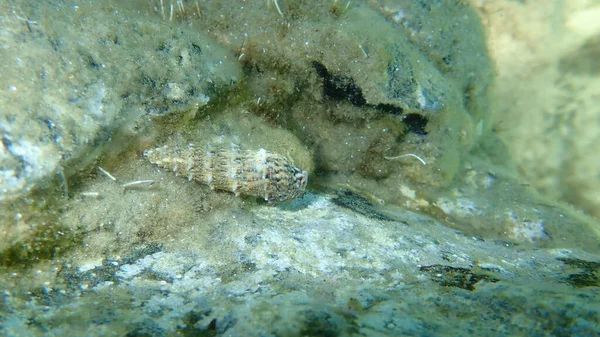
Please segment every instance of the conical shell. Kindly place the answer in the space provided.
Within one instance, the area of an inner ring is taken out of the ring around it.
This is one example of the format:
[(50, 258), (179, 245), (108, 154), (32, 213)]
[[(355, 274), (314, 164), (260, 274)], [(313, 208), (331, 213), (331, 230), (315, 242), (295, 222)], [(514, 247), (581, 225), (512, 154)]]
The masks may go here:
[(242, 150), (233, 144), (228, 147), (215, 147), (197, 148), (191, 144), (184, 148), (169, 147), (165, 146), (146, 150), (142, 153), (150, 162), (164, 168), (173, 170), (177, 174), (185, 176), (190, 180), (194, 180), (207, 185), (212, 189), (232, 192), (236, 195), (247, 195), (264, 198), (265, 200), (275, 202), (293, 199), (303, 193), (308, 180), (308, 173), (294, 166), (290, 160), (278, 154), (261, 149), (257, 151)]

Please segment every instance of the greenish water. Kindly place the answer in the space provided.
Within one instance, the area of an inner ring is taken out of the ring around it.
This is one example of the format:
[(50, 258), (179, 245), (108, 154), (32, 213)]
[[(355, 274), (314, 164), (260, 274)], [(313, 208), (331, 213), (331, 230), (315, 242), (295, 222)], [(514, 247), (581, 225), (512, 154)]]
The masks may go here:
[[(600, 262), (596, 220), (538, 192), (522, 181), (494, 127), (493, 71), (478, 13), (462, 1), (270, 1), (235, 3), (213, 1), (39, 2), (12, 1), (0, 4), (4, 24), (0, 34), (0, 79), (8, 89), (0, 93), (1, 170), (0, 255), (0, 330), (3, 335), (144, 336), (440, 336), (595, 335), (600, 331), (598, 294)], [(264, 196), (281, 195), (295, 197), (282, 203), (264, 201)], [(147, 159), (149, 149), (166, 146), (160, 157)]]

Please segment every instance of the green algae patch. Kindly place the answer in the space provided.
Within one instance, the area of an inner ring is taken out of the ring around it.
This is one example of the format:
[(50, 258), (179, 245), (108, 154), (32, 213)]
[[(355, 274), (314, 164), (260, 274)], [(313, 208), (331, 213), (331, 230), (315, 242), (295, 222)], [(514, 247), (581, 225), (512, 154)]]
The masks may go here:
[(594, 261), (590, 261), (574, 258), (559, 258), (557, 259), (569, 267), (579, 269), (575, 272), (569, 273), (566, 279), (566, 283), (578, 288), (591, 287), (596, 287), (600, 286), (600, 262)]
[(13, 268), (17, 270), (31, 266), (41, 261), (57, 259), (68, 250), (76, 245), (82, 234), (61, 222), (60, 218), (64, 204), (63, 200), (57, 201), (47, 197), (38, 199), (24, 198), (9, 205), (0, 205), (0, 231), (2, 235), (0, 242), (0, 266)]

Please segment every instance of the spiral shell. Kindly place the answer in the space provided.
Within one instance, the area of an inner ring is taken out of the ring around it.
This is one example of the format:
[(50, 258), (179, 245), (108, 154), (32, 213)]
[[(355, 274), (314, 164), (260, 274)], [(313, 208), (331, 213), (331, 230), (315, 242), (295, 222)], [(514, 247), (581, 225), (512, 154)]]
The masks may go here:
[(292, 162), (284, 156), (261, 149), (257, 151), (242, 150), (238, 147), (232, 144), (228, 147), (214, 147), (208, 146), (203, 149), (198, 148), (191, 144), (186, 148), (180, 148), (164, 146), (143, 151), (143, 155), (152, 163), (164, 168), (171, 169), (177, 174), (185, 175), (190, 181), (194, 180), (207, 185), (213, 190), (220, 190), (233, 192), (236, 196), (247, 195), (263, 198), (271, 202), (278, 202), (292, 199), (302, 194), (308, 181), (308, 173), (294, 166)]

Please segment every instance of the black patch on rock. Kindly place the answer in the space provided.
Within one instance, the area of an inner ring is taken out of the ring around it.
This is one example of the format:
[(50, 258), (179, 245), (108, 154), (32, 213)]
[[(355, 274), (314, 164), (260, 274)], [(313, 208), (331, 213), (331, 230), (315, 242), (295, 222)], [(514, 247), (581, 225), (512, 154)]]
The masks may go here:
[(456, 267), (445, 266), (435, 264), (437, 265), (423, 266), (418, 269), (429, 274), (430, 274), (431, 279), (436, 282), (445, 287), (455, 287), (471, 291), (475, 290), (475, 285), (481, 280), (494, 283), (500, 280), (488, 275), (474, 273), (471, 269)]
[(400, 115), (404, 112), (404, 109), (400, 107), (390, 104), (386, 104), (380, 103), (375, 106), (375, 109), (382, 112), (393, 115), (395, 116)]
[(600, 286), (600, 262), (588, 261), (575, 258), (558, 258), (558, 260), (562, 262), (571, 267), (577, 268), (581, 270), (581, 271), (577, 273), (573, 273), (569, 274), (566, 278), (566, 283), (577, 288), (590, 287), (596, 287)]
[[(362, 89), (358, 87), (352, 78), (340, 75), (331, 74), (324, 65), (314, 60), (312, 63), (316, 71), (317, 75), (323, 79), (323, 97), (328, 100), (339, 101), (345, 100), (355, 106), (371, 108), (384, 113), (396, 116), (402, 115), (405, 111), (402, 107), (391, 104), (384, 103), (376, 104), (368, 104), (362, 93)], [(408, 126), (408, 131), (420, 135), (427, 135), (425, 128), (429, 121), (427, 117), (416, 113), (412, 113), (404, 116), (403, 121)], [(412, 92), (416, 83), (412, 79), (406, 83), (396, 79), (389, 87), (391, 97), (397, 98)]]
[(403, 121), (407, 126), (409, 131), (416, 134), (421, 135), (427, 135), (425, 129), (428, 123), (428, 118), (422, 115), (414, 113), (404, 115)]
[(356, 193), (349, 190), (341, 190), (335, 192), (335, 196), (332, 200), (333, 203), (341, 207), (347, 208), (352, 210), (360, 214), (373, 219), (389, 221), (393, 221), (393, 220), (382, 214), (377, 211), (371, 201), (364, 197), (359, 195)]
[(313, 65), (318, 75), (323, 79), (323, 96), (332, 100), (346, 100), (356, 106), (363, 106), (367, 103), (362, 93), (362, 89), (357, 86), (352, 78), (344, 76), (330, 74), (324, 65), (314, 60)]

